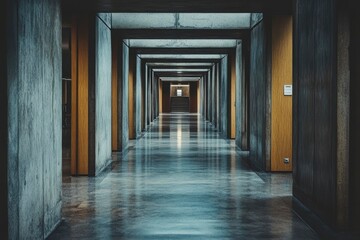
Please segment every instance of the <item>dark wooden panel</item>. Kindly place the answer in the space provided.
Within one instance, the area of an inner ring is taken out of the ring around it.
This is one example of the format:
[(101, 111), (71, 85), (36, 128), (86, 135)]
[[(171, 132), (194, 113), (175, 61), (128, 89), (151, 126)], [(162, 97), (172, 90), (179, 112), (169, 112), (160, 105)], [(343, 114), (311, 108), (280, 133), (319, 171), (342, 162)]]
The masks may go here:
[(8, 127), (8, 109), (7, 76), (7, 36), (7, 17), (7, 1), (2, 1), (0, 4), (0, 16), (1, 32), (0, 49), (1, 47), (0, 66), (0, 108), (2, 113), (0, 115), (0, 161), (0, 224), (3, 230), (2, 229), (3, 238), (7, 239), (8, 237), (8, 179), (7, 181), (8, 175), (7, 176), (8, 166)]
[(213, 29), (215, 30), (207, 29), (148, 29), (115, 29), (112, 31), (125, 39), (247, 39), (249, 36), (249, 30), (245, 29), (244, 30), (234, 29)]
[(67, 11), (73, 10), (107, 12), (206, 12), (213, 13), (220, 12), (218, 13), (227, 12), (262, 12), (285, 13), (291, 13), (291, 1), (285, 0), (251, 0), (253, 1), (245, 0), (225, 0), (221, 1), (213, 0), (200, 0), (196, 1), (186, 0), (174, 0), (170, 2), (167, 0), (154, 0), (152, 1), (142, 0), (122, 1), (114, 0), (62, 0), (63, 7)]

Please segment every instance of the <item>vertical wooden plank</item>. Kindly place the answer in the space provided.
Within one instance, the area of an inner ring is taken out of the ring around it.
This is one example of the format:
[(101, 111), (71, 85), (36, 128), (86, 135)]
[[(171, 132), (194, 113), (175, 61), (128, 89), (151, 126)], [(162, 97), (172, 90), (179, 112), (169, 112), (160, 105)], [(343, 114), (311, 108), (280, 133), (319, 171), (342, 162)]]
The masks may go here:
[[(274, 16), (272, 20), (272, 75), (271, 98), (271, 171), (292, 171), (292, 96), (285, 96), (283, 91), (284, 85), (292, 85), (292, 16)], [(289, 158), (290, 162), (288, 164), (284, 162), (284, 158)]]
[(78, 149), (78, 141), (77, 136), (78, 128), (77, 121), (78, 123), (77, 116), (77, 95), (78, 91), (77, 84), (78, 80), (77, 79), (78, 75), (77, 70), (78, 66), (77, 65), (78, 61), (77, 50), (78, 43), (77, 34), (78, 33), (77, 26), (77, 18), (73, 16), (71, 27), (71, 80), (71, 90), (72, 88), (71, 95), (71, 151), (71, 175), (77, 175)]
[(89, 126), (88, 118), (89, 114), (88, 107), (89, 95), (88, 97), (89, 84), (88, 86), (89, 72), (89, 21), (87, 17), (79, 18), (78, 33), (78, 85), (77, 83), (78, 99), (77, 105), (78, 113), (78, 117), (77, 121), (78, 127), (78, 175), (88, 175), (88, 163), (89, 153), (88, 149), (89, 143), (89, 131), (88, 124)]
[(230, 94), (231, 94), (230, 98), (230, 102), (231, 106), (230, 105), (231, 111), (231, 122), (230, 126), (231, 128), (230, 133), (230, 137), (231, 139), (235, 139), (236, 137), (236, 67), (235, 65), (236, 63), (234, 54), (231, 54), (231, 65), (230, 63), (231, 71), (231, 85)]
[(112, 150), (117, 152), (118, 140), (117, 134), (118, 130), (118, 96), (117, 92), (118, 86), (118, 54), (117, 56), (118, 51), (118, 47), (119, 43), (118, 43), (116, 35), (113, 34), (112, 37), (112, 91), (112, 122)]

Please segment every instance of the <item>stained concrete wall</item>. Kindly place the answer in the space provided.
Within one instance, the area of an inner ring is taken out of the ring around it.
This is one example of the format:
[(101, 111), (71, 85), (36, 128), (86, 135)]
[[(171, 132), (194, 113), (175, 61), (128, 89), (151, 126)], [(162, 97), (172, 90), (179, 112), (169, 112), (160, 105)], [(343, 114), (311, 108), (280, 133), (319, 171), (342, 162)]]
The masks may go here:
[[(0, 115), (0, 182), (0, 224), (3, 230), (2, 229), (3, 238), (6, 239), (8, 238), (8, 186), (7, 182), (8, 160), (8, 128), (7, 130), (8, 122), (8, 105), (7, 88), (8, 84), (7, 73), (7, 41), (6, 37), (0, 38), (0, 52), (2, 53), (0, 57), (0, 108), (2, 112)], [(7, 34), (7, 1), (0, 1), (0, 32), (1, 36), (6, 36)]]
[(335, 0), (327, 1), (300, 0), (295, 2), (296, 11), (294, 27), (294, 104), (293, 150), (294, 172), (293, 195), (307, 208), (312, 210), (321, 220), (337, 228), (341, 228), (348, 224), (347, 208), (348, 184), (346, 176), (348, 176), (347, 167), (348, 162), (347, 151), (348, 131), (346, 126), (348, 122), (347, 117), (349, 69), (348, 58), (348, 34), (346, 29), (347, 23), (338, 11), (341, 4)]
[(266, 151), (267, 147), (266, 145), (269, 140), (267, 140), (268, 136), (267, 130), (269, 105), (268, 107), (268, 91), (269, 87), (268, 80), (268, 63), (267, 56), (268, 58), (267, 43), (267, 26), (264, 19), (251, 30), (250, 68), (250, 107), (249, 111), (250, 133), (250, 161), (253, 166), (261, 170), (267, 170), (267, 155)]
[(141, 67), (142, 63), (141, 62), (141, 58), (137, 56), (136, 59), (136, 72), (135, 91), (135, 122), (136, 122), (135, 126), (136, 136), (137, 138), (140, 137), (142, 129), (141, 130), (142, 112), (141, 106), (142, 102), (142, 78)]
[(41, 239), (47, 236), (60, 220), (61, 200), (61, 161), (62, 157), (61, 148), (61, 137), (62, 133), (61, 112), (61, 16), (60, 1), (35, 0), (31, 1), (18, 0), (20, 1), (7, 1), (8, 27), (9, 31), (2, 37), (7, 37), (7, 47), (8, 117), (8, 179), (9, 235), (9, 239)]
[(95, 118), (95, 176), (111, 161), (111, 57), (112, 59), (111, 50), (111, 32), (110, 27), (107, 22), (109, 21), (107, 16), (111, 14), (101, 14), (96, 17), (95, 24), (95, 106), (96, 104)]
[(128, 114), (128, 87), (129, 79), (128, 81), (129, 75), (129, 47), (124, 43), (122, 43), (122, 49), (119, 56), (120, 61), (119, 62), (119, 80), (118, 84), (119, 90), (118, 95), (119, 101), (118, 106), (120, 106), (118, 109), (118, 118), (120, 131), (119, 132), (119, 139), (121, 139), (121, 150), (123, 151), (127, 148), (129, 141), (129, 137)]
[(219, 99), (220, 111), (220, 122), (219, 126), (220, 134), (225, 138), (229, 138), (230, 136), (230, 91), (229, 84), (230, 78), (229, 80), (230, 75), (229, 70), (229, 63), (228, 58), (227, 56), (222, 59), (221, 60), (220, 69), (221, 67), (220, 86), (220, 95)]
[(246, 135), (243, 122), (245, 118), (244, 117), (244, 92), (244, 85), (245, 77), (243, 67), (242, 41), (238, 41), (236, 49), (235, 61), (236, 81), (236, 88), (235, 92), (236, 100), (236, 137), (235, 142), (237, 146), (241, 149), (245, 150), (242, 145), (243, 139)]

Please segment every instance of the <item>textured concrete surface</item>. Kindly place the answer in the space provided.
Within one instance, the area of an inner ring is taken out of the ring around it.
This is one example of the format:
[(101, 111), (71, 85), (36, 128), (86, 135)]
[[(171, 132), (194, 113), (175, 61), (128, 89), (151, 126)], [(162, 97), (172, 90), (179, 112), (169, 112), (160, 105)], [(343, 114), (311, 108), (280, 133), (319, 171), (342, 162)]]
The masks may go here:
[(198, 115), (166, 114), (157, 119), (143, 138), (137, 141), (121, 161), (115, 163), (107, 174), (100, 178), (70, 178), (65, 181), (63, 187), (64, 197), (63, 222), (49, 239), (184, 239), (222, 239), (226, 240), (251, 239), (318, 239), (315, 233), (292, 211), (291, 192), (292, 183), (290, 174), (256, 174), (245, 163), (243, 153), (236, 151), (235, 145), (223, 139), (211, 125)]
[(244, 111), (243, 107), (244, 107), (243, 101), (244, 99), (244, 89), (243, 89), (245, 78), (243, 67), (242, 41), (239, 41), (237, 46), (236, 49), (235, 63), (236, 79), (236, 88), (235, 92), (236, 100), (236, 137), (235, 142), (237, 146), (241, 149), (242, 147), (242, 141), (244, 132), (243, 125), (244, 115), (243, 117)]
[(135, 69), (136, 67), (135, 95), (135, 123), (136, 137), (138, 137), (140, 136), (142, 131), (141, 127), (142, 113), (141, 107), (142, 103), (142, 84), (141, 77), (142, 79), (141, 66), (141, 58), (137, 56), (136, 59), (136, 64)]
[(11, 31), (9, 32), (7, 49), (9, 54), (8, 70), (9, 132), (8, 165), (9, 209), (9, 239), (40, 239), (45, 237), (55, 226), (60, 220), (61, 196), (61, 104), (61, 28), (60, 1), (47, 1), (43, 0), (21, 1), (7, 3), (12, 7), (9, 11)]
[(336, 182), (337, 156), (337, 99), (336, 95), (337, 79), (337, 28), (336, 15), (337, 3), (332, 0), (328, 2), (305, 0), (296, 2), (295, 31), (294, 48), (294, 107), (293, 150), (294, 172), (294, 196), (299, 199), (302, 203), (316, 213), (326, 223), (336, 226), (337, 216)]
[(263, 20), (263, 13), (251, 13), (250, 24), (251, 28), (252, 28), (259, 23), (259, 22)]
[(250, 62), (250, 107), (249, 111), (250, 125), (250, 162), (256, 167), (262, 170), (266, 169), (265, 145), (266, 117), (266, 73), (267, 69), (266, 58), (266, 42), (265, 25), (264, 21), (262, 21), (251, 30), (251, 39)]
[(219, 100), (220, 108), (220, 120), (219, 129), (223, 137), (228, 138), (230, 135), (230, 90), (229, 86), (230, 76), (229, 69), (228, 58), (226, 55), (221, 61), (220, 68), (221, 66), (220, 89), (220, 96)]
[[(108, 164), (111, 159), (111, 86), (111, 31), (101, 18), (97, 15), (95, 18), (95, 106), (96, 104), (95, 113), (95, 173), (96, 175)], [(102, 18), (107, 19), (106, 16), (111, 14), (101, 14)]]
[[(8, 128), (7, 130), (8, 122), (8, 97), (7, 93), (8, 89), (7, 60), (7, 37), (2, 37), (0, 40), (0, 52), (2, 53), (0, 57), (0, 109), (2, 110), (2, 114), (0, 116), (0, 179), (0, 226), (2, 226), (2, 234), (4, 239), (8, 239), (8, 172)], [(1, 36), (6, 36), (8, 31), (7, 28), (7, 12), (9, 11), (7, 8), (7, 1), (0, 1), (0, 32)]]
[(121, 132), (119, 132), (119, 138), (121, 138), (121, 143), (122, 151), (126, 150), (128, 146), (129, 141), (129, 137), (128, 114), (128, 94), (129, 72), (129, 48), (124, 42), (122, 45), (122, 56), (118, 56), (123, 59), (121, 60), (122, 66), (121, 64), (122, 70), (120, 75), (119, 84), (120, 88), (121, 88), (118, 96), (120, 96), (121, 100), (121, 111), (119, 111), (118, 116), (120, 120), (121, 118), (121, 124), (119, 125), (121, 129)]

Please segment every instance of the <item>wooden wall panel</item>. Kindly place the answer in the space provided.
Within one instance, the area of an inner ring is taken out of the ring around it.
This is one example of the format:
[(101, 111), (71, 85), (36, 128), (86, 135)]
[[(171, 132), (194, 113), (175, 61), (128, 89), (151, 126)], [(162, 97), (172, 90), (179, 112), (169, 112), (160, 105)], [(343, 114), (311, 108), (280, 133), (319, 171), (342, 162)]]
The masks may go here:
[(230, 126), (231, 128), (230, 133), (230, 137), (231, 139), (235, 139), (236, 137), (236, 69), (235, 62), (236, 64), (235, 54), (231, 54), (230, 61), (231, 72), (230, 79), (231, 77), (230, 89), (231, 93), (230, 91), (231, 96), (230, 97), (231, 121)]
[(118, 79), (118, 54), (117, 56), (118, 50), (117, 37), (113, 35), (112, 38), (112, 91), (112, 142), (112, 150), (117, 152), (118, 148), (118, 134), (117, 136), (118, 128), (118, 113), (117, 115), (118, 109)]
[(88, 82), (89, 76), (89, 39), (90, 35), (89, 30), (89, 21), (88, 17), (79, 18), (78, 25), (78, 58), (77, 87), (73, 89), (77, 89), (77, 107), (78, 113), (77, 118), (78, 138), (77, 145), (78, 149), (77, 168), (77, 175), (88, 175), (89, 143), (89, 113), (88, 109), (89, 95), (88, 97), (89, 86)]
[[(271, 112), (271, 171), (292, 171), (292, 96), (284, 96), (283, 88), (285, 84), (292, 84), (292, 16), (274, 16), (272, 19), (272, 67)], [(290, 163), (286, 164), (283, 160), (285, 158), (290, 158)]]

